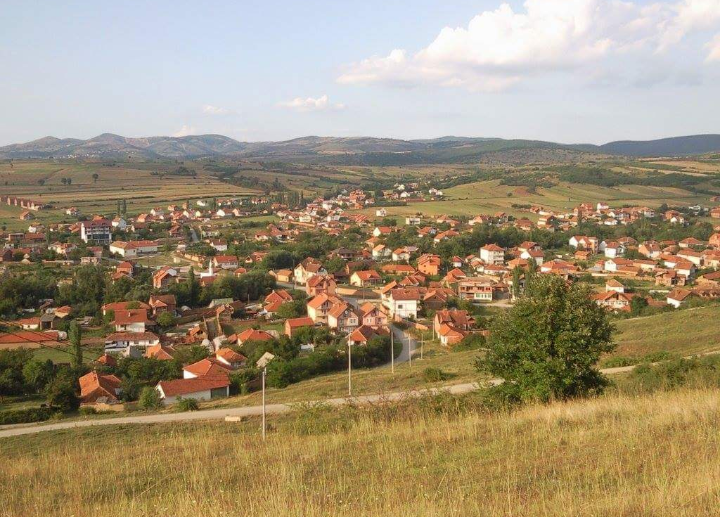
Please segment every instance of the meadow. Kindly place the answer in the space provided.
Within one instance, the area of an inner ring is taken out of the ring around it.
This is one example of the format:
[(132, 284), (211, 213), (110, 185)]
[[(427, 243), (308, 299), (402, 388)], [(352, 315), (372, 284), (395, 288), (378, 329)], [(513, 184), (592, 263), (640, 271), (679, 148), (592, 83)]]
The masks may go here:
[(715, 460), (720, 452), (720, 391), (699, 389), (663, 392), (642, 396), (607, 395), (596, 399), (524, 407), (512, 412), (484, 411), (468, 399), (430, 399), (365, 409), (305, 407), (287, 415), (271, 417), (267, 442), (261, 442), (257, 418), (237, 423), (203, 422), (86, 428), (2, 439), (0, 479), (0, 506), (7, 517), (70, 515), (81, 517), (102, 514), (137, 516), (173, 515), (384, 516), (578, 516), (715, 516), (720, 505), (720, 464)]

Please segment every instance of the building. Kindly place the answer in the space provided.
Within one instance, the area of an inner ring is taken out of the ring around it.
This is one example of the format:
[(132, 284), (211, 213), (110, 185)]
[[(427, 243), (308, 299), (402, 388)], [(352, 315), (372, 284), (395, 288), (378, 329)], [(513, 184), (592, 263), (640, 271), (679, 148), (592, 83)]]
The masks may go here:
[(105, 352), (120, 352), (126, 355), (131, 354), (131, 348), (139, 348), (146, 349), (155, 346), (159, 344), (159, 337), (151, 332), (116, 332), (109, 335), (105, 338)]
[(352, 274), (350, 278), (350, 284), (357, 287), (363, 287), (375, 285), (381, 283), (381, 278), (378, 272), (374, 270), (368, 270), (364, 271), (357, 271)]
[(328, 313), (333, 306), (342, 302), (342, 300), (335, 296), (325, 293), (321, 293), (307, 302), (307, 311), (308, 315), (313, 321), (315, 323), (327, 324), (328, 318)]
[(388, 310), (391, 316), (405, 319), (410, 318), (416, 320), (421, 296), (419, 289), (413, 288), (395, 288), (390, 290), (383, 300), (383, 304)]
[(494, 287), (496, 283), (494, 280), (486, 277), (469, 277), (458, 282), (458, 296), (462, 299), (474, 302), (491, 302), (493, 299)]
[(146, 331), (146, 327), (153, 323), (148, 318), (147, 309), (139, 309), (115, 310), (114, 314), (115, 318), (112, 324), (115, 325), (116, 332), (132, 332), (141, 333)]
[(487, 264), (500, 265), (504, 264), (505, 258), (504, 259), (505, 250), (501, 247), (495, 244), (489, 244), (480, 248), (480, 258)]
[(139, 241), (117, 241), (110, 244), (109, 248), (109, 252), (117, 254), (125, 258), (134, 258), (141, 255), (154, 253), (158, 253), (158, 245), (157, 241), (147, 240), (143, 240)]
[(165, 404), (172, 404), (178, 402), (179, 399), (194, 399), (200, 401), (229, 397), (229, 388), (230, 382), (228, 378), (208, 376), (199, 378), (179, 379), (159, 382), (156, 388)]
[(289, 337), (293, 337), (293, 335), (297, 330), (301, 328), (305, 328), (314, 326), (314, 321), (308, 316), (305, 317), (293, 318), (285, 320), (285, 334)]
[(79, 378), (81, 392), (80, 396), (81, 404), (110, 403), (117, 403), (121, 394), (121, 380), (113, 374), (100, 374), (94, 371)]
[(359, 326), (359, 317), (351, 305), (347, 303), (340, 303), (331, 308), (328, 313), (328, 327), (342, 333), (348, 333), (350, 332)]
[(80, 235), (82, 240), (86, 243), (90, 243), (104, 245), (109, 245), (112, 239), (112, 226), (109, 220), (103, 218), (99, 218), (88, 221), (84, 221), (80, 223)]

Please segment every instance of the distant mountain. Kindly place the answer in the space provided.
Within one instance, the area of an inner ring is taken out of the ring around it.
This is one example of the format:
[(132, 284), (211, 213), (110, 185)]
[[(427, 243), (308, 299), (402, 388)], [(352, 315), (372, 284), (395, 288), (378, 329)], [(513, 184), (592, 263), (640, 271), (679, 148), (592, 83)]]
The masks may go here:
[(679, 156), (710, 153), (720, 150), (720, 135), (716, 134), (685, 136), (646, 141), (615, 141), (598, 147), (600, 151), (608, 154), (632, 156)]
[(259, 161), (290, 161), (356, 165), (393, 165), (433, 163), (471, 163), (501, 154), (532, 161), (533, 156), (549, 157), (555, 154), (565, 159), (583, 153), (628, 156), (680, 156), (720, 151), (720, 135), (696, 135), (641, 142), (625, 141), (613, 142), (599, 146), (587, 144), (567, 144), (530, 140), (509, 140), (497, 138), (478, 138), (449, 136), (432, 139), (411, 140), (365, 137), (352, 137), (344, 138), (311, 136), (278, 142), (242, 142), (220, 135), (198, 135), (179, 137), (160, 137), (132, 138), (106, 133), (87, 140), (47, 137), (27, 143), (0, 147), (0, 158), (109, 158), (182, 159), (219, 156), (230, 156)]

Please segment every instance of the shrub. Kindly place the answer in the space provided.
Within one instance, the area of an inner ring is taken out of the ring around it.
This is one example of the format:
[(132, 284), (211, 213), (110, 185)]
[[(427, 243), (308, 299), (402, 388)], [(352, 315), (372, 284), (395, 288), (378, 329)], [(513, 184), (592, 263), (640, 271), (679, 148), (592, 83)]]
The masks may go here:
[(144, 386), (140, 394), (138, 404), (141, 409), (148, 410), (158, 409), (158, 408), (162, 407), (162, 402), (158, 390), (153, 387), (149, 386)]
[(199, 405), (197, 400), (193, 398), (189, 398), (185, 399), (179, 399), (177, 406), (177, 411), (180, 412), (195, 411), (199, 410)]
[(82, 415), (92, 415), (97, 414), (97, 410), (93, 407), (89, 406), (84, 406), (79, 409), (79, 414)]
[(448, 379), (452, 376), (441, 369), (433, 367), (426, 367), (423, 372), (423, 377), (426, 382), (438, 382), (443, 381)]
[(0, 412), (0, 425), (18, 424), (25, 423), (31, 423), (44, 421), (50, 419), (54, 412), (49, 408), (29, 408), (27, 409), (4, 411)]

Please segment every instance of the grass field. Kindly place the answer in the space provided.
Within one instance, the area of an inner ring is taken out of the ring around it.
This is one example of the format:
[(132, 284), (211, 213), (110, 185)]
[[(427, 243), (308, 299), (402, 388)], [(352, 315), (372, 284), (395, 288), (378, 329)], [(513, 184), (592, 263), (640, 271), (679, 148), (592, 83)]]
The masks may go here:
[(720, 463), (716, 462), (720, 449), (720, 393), (715, 390), (689, 390), (638, 397), (608, 396), (599, 399), (528, 407), (512, 413), (457, 412), (436, 413), (431, 403), (365, 410), (312, 409), (270, 419), (271, 430), (266, 443), (260, 441), (258, 419), (232, 424), (224, 422), (87, 428), (2, 439), (0, 507), (6, 517), (120, 515), (135, 517), (160, 515), (395, 516), (618, 516), (715, 516), (720, 505)]
[(638, 357), (657, 352), (668, 352), (678, 355), (684, 356), (720, 350), (720, 306), (715, 305), (701, 308), (675, 311), (647, 317), (617, 321), (616, 341), (619, 346), (613, 355), (625, 357)]

